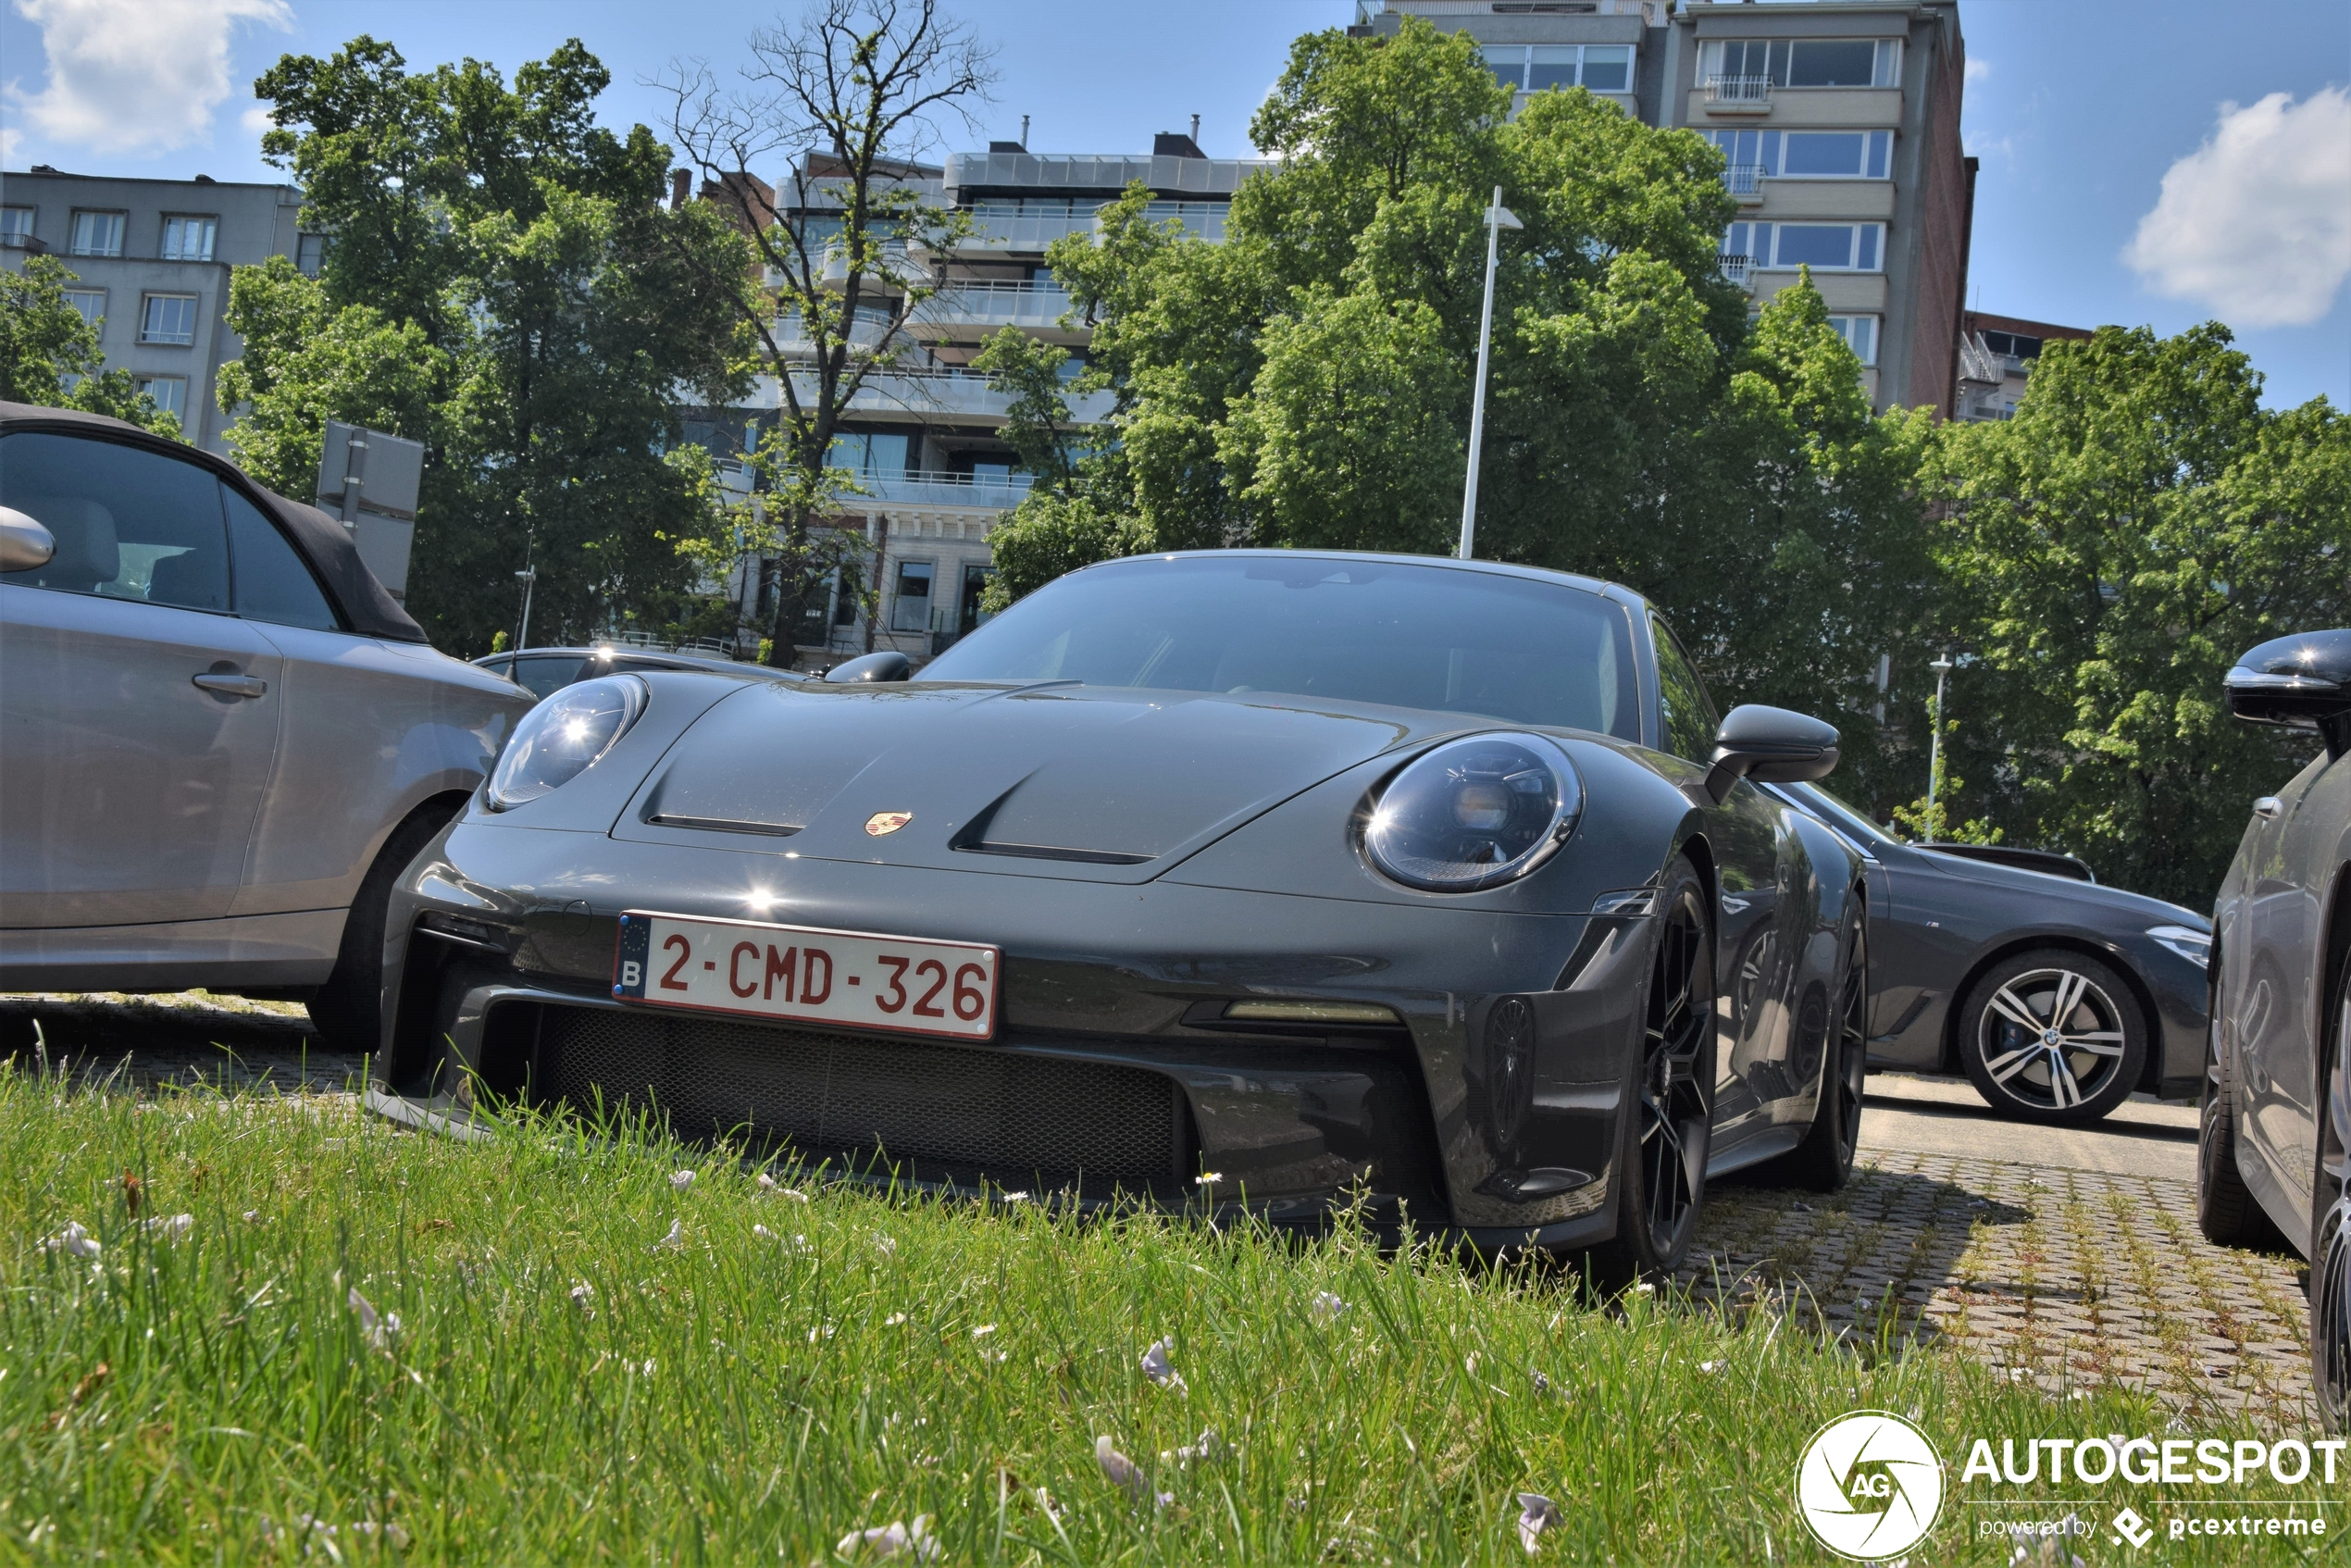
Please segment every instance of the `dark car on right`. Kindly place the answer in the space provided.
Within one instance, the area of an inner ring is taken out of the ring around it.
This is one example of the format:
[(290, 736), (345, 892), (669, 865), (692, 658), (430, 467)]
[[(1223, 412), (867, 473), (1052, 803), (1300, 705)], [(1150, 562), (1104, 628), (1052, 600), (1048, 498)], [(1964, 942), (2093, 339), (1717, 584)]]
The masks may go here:
[(2223, 1245), (2274, 1248), (2281, 1238), (2309, 1260), (2313, 1387), (2324, 1418), (2338, 1430), (2351, 1424), (2351, 1206), (2345, 1181), (2351, 1174), (2351, 1083), (2344, 1050), (2351, 1029), (2351, 628), (2275, 639), (2246, 652), (2225, 679), (2229, 706), (2242, 720), (2317, 732), (2324, 750), (2275, 795), (2258, 799), (2216, 904), (2213, 984), (2199, 1142), (2197, 1214), (2206, 1238)]
[[(2209, 925), (2194, 911), (2090, 880), (2087, 866), (2067, 855), (2007, 846), (1929, 845), (1901, 840), (1821, 785), (1775, 784), (1761, 786), (1818, 817), (1864, 857), (1871, 909), (1869, 1062), (1872, 1067), (1930, 1073), (1964, 1072), (1992, 1109), (2015, 1119), (2073, 1126), (2103, 1117), (2135, 1091), (2188, 1099), (2196, 1090), (2203, 1048)], [(1745, 960), (1727, 954), (1735, 982)]]

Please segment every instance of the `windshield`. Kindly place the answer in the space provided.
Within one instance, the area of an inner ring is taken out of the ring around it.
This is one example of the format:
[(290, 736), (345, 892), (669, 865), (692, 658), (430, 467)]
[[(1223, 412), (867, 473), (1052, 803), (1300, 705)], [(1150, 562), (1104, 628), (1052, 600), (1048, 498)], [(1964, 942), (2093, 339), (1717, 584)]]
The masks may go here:
[(1902, 846), (1905, 841), (1889, 833), (1855, 807), (1817, 784), (1800, 783), (1785, 787), (1798, 803), (1823, 818), (1830, 826), (1854, 840), (1865, 851), (1876, 844)]
[(1024, 599), (926, 666), (924, 680), (1075, 680), (1099, 686), (1333, 699), (1485, 716), (1524, 724), (1578, 728), (1640, 739), (1627, 615), (1617, 604), (1580, 588), (1473, 569), (1307, 555), (1238, 554), (1120, 561), (1066, 576)]

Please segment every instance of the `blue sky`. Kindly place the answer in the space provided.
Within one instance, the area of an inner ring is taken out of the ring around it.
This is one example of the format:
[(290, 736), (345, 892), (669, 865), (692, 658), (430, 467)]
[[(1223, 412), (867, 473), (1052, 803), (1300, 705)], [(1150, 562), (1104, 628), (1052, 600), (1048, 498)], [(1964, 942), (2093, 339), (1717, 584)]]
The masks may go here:
[[(1981, 156), (1970, 294), (1985, 310), (2078, 325), (2148, 324), (2166, 334), (2214, 316), (2233, 325), (2281, 405), (2320, 394), (2351, 407), (2351, 4), (2339, 0), (2270, 0), (2254, 6), (2171, 0), (1962, 0), (1970, 64), (1964, 125), (1969, 150)], [(661, 99), (640, 81), (678, 57), (731, 65), (749, 29), (773, 19), (772, 7), (542, 0), (0, 0), (0, 164), (47, 163), (78, 172), (272, 179), (259, 157), (250, 81), (283, 51), (325, 53), (361, 31), (390, 40), (417, 67), (471, 55), (510, 69), (576, 33), (615, 71), (606, 118), (660, 125)], [(1246, 124), (1298, 33), (1351, 20), (1352, 0), (1192, 0), (1181, 6), (1125, 0), (964, 0), (955, 11), (998, 46), (1001, 81), (968, 143), (1016, 135), (1024, 113), (1037, 151), (1131, 152), (1201, 116), (1201, 143), (1213, 156), (1247, 155)]]

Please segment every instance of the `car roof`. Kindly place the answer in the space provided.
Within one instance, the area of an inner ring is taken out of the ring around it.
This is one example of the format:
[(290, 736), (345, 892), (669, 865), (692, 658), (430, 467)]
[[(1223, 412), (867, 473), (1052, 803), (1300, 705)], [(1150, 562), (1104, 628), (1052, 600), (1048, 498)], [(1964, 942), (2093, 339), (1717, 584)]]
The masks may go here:
[(1646, 597), (1618, 583), (1559, 570), (1497, 561), (1397, 553), (1336, 551), (1332, 549), (1245, 548), (1163, 552), (1093, 564), (1067, 575), (1073, 576), (1102, 566), (1151, 560), (1209, 559), (1240, 557), (1293, 560), (1303, 558), (1347, 562), (1375, 562), (1477, 572), (1564, 586), (1605, 597), (1639, 611), (1649, 607)]

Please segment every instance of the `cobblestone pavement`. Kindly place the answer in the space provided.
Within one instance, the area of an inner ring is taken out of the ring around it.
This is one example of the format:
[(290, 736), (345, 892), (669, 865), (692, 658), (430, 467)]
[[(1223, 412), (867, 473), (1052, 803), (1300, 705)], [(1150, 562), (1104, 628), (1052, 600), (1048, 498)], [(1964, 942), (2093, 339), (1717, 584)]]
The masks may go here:
[[(1949, 1346), (2058, 1395), (2104, 1380), (2157, 1392), (2187, 1417), (2242, 1412), (2282, 1426), (2309, 1419), (2306, 1313), (2298, 1258), (2215, 1249), (2196, 1233), (2190, 1181), (1934, 1151), (1865, 1147), (1853, 1179), (1842, 1192), (1822, 1196), (1724, 1181), (1712, 1188), (1686, 1282), (1697, 1298), (1732, 1308), (1774, 1302), (1826, 1332)], [(31, 1019), (39, 1018), (51, 1057), (139, 1086), (203, 1081), (229, 1088), (332, 1093), (357, 1084), (361, 1059), (317, 1051), (301, 1007), (192, 992), (165, 998), (102, 994), (0, 997), (0, 1027), (9, 1046), (31, 1051)]]
[(2155, 1393), (2187, 1418), (2242, 1412), (2283, 1427), (2310, 1421), (2307, 1325), (2300, 1259), (2213, 1248), (2196, 1230), (2191, 1183), (1930, 1153), (1866, 1150), (1847, 1189), (1828, 1196), (1723, 1183), (1710, 1189), (1694, 1260), (1682, 1276), (1697, 1297), (1733, 1307), (1774, 1301), (1826, 1332), (1945, 1344), (2056, 1396), (2107, 1381)]

